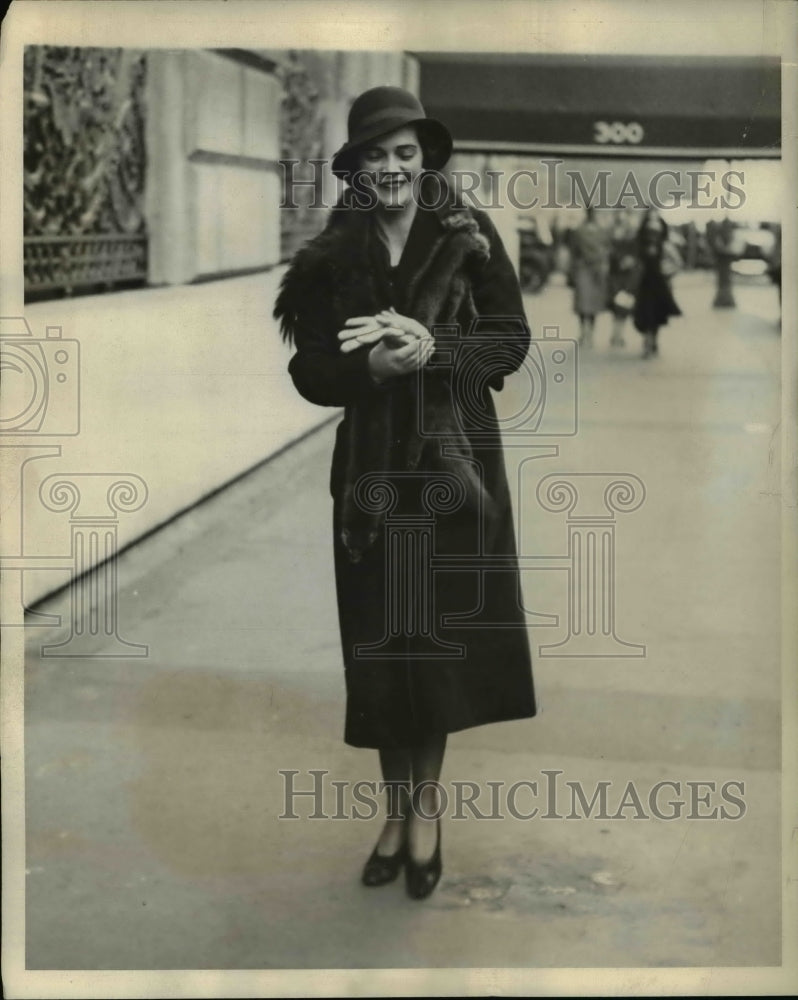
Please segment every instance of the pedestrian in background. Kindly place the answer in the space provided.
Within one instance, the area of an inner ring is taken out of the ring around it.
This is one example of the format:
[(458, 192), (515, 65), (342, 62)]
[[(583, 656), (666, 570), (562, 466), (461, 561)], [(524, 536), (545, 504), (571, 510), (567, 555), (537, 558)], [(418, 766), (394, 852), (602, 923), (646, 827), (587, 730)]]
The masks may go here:
[(657, 210), (650, 207), (645, 213), (637, 233), (637, 249), (640, 273), (633, 314), (634, 325), (644, 339), (643, 358), (648, 359), (658, 354), (658, 332), (671, 316), (680, 316), (681, 312), (672, 293), (668, 272), (673, 265), (671, 252), (665, 248), (668, 240), (668, 226)]
[(777, 285), (778, 289), (779, 304), (781, 308), (782, 298), (782, 228), (781, 224), (774, 224), (770, 227), (774, 237), (773, 244), (767, 260), (767, 271), (773, 283)]
[[(377, 748), (386, 788), (406, 792), (388, 805), (388, 818), (361, 875), (367, 886), (387, 885), (404, 869), (407, 894), (418, 900), (431, 894), (442, 870), (438, 785), (448, 733), (484, 724), (536, 715), (529, 645), (522, 606), (512, 510), (492, 393), (524, 362), (531, 339), (516, 274), (493, 224), (485, 213), (452, 203), (429, 209), (436, 199), (417, 197), (426, 177), (430, 183), (451, 154), (452, 138), (443, 124), (427, 118), (416, 96), (396, 87), (379, 87), (358, 96), (349, 114), (348, 141), (333, 157), (332, 172), (349, 184), (323, 232), (297, 253), (285, 277), (275, 308), (283, 333), (297, 347), (288, 367), (299, 394), (315, 404), (345, 408), (338, 426), (331, 470), (336, 586), (347, 698), (344, 741), (351, 746)], [(386, 498), (401, 512), (416, 515), (435, 499), (445, 508), (435, 516), (434, 552), (468, 562), (477, 553), (502, 561), (502, 573), (438, 572), (428, 579), (411, 551), (386, 544)], [(386, 616), (409, 602), (416, 624), (394, 628)], [(437, 336), (448, 337), (436, 354)], [(390, 589), (400, 578), (401, 594)]]
[(637, 232), (638, 228), (633, 209), (624, 209), (618, 216), (612, 229), (609, 262), (609, 289), (608, 304), (613, 317), (613, 324), (610, 345), (614, 347), (626, 346), (623, 333), (627, 318), (631, 315), (635, 301), (635, 294), (638, 278)]
[(596, 222), (594, 206), (587, 206), (585, 220), (573, 233), (571, 244), (571, 270), (574, 292), (574, 310), (580, 321), (580, 344), (587, 348), (592, 347), (596, 314), (607, 308), (607, 297), (609, 262), (609, 240), (607, 232)]

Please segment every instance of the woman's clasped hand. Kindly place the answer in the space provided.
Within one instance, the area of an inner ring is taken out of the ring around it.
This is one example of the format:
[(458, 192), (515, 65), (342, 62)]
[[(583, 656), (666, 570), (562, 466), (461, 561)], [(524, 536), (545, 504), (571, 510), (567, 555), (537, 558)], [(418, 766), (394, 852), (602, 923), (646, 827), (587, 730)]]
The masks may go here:
[(435, 341), (429, 330), (415, 319), (397, 313), (394, 308), (381, 311), (373, 316), (361, 316), (348, 319), (344, 328), (338, 334), (341, 353), (348, 353), (364, 345), (374, 345), (369, 354), (369, 366), (372, 376), (379, 381), (393, 377), (412, 373), (425, 366), (435, 350)]

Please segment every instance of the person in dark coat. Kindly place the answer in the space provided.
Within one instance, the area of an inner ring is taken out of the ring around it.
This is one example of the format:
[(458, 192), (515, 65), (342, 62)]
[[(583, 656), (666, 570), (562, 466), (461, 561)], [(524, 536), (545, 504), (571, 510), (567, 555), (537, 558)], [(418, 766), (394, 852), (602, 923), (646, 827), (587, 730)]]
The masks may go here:
[[(297, 349), (288, 367), (298, 392), (315, 404), (345, 408), (337, 431), (331, 470), (335, 572), (347, 698), (344, 738), (349, 746), (378, 748), (384, 782), (406, 791), (391, 807), (384, 829), (362, 873), (366, 885), (392, 882), (404, 865), (407, 892), (422, 899), (435, 889), (441, 870), (438, 782), (448, 733), (488, 723), (534, 716), (536, 705), (518, 569), (511, 504), (492, 395), (523, 363), (531, 340), (517, 278), (496, 230), (487, 216), (437, 196), (426, 195), (452, 151), (451, 136), (442, 124), (427, 118), (417, 98), (400, 88), (379, 87), (360, 95), (350, 110), (348, 141), (333, 159), (333, 172), (350, 183), (322, 233), (297, 253), (283, 281), (274, 312)], [(429, 570), (429, 557), (449, 564)]]
[(669, 281), (663, 269), (665, 246), (668, 236), (668, 226), (656, 209), (648, 209), (645, 213), (638, 232), (637, 241), (639, 265), (639, 277), (633, 315), (634, 325), (644, 338), (643, 358), (648, 359), (658, 354), (657, 334), (661, 326), (667, 323), (670, 317), (682, 315), (673, 295)]

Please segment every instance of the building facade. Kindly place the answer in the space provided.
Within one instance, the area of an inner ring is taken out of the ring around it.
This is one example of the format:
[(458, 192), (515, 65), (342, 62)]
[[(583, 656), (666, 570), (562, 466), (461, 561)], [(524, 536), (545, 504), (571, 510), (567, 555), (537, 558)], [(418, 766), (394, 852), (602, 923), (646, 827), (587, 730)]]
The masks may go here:
[[(242, 50), (138, 50), (36, 46), (27, 48), (24, 61), (25, 133), (25, 293), (32, 298), (104, 292), (110, 289), (182, 284), (266, 269), (283, 262), (323, 224), (324, 213), (314, 209), (314, 192), (308, 181), (334, 189), (325, 162), (345, 138), (347, 112), (353, 98), (369, 86), (390, 83), (418, 90), (416, 60), (403, 53)], [(286, 181), (297, 195), (285, 201)]]

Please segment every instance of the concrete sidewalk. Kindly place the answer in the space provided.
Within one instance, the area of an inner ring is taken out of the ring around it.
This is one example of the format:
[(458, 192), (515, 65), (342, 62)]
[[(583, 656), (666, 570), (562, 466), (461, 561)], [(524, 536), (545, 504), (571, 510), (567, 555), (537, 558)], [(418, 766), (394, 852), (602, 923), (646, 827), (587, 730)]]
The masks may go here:
[[(369, 891), (357, 881), (378, 829), (378, 823), (276, 819), (284, 807), (283, 768), (302, 772), (296, 781), (309, 788), (308, 769), (328, 769), (330, 780), (377, 779), (377, 755), (342, 744), (344, 698), (332, 570), (328, 469), (334, 426), (324, 427), (129, 552), (118, 561), (120, 633), (151, 648), (146, 660), (103, 659), (100, 639), (93, 658), (42, 658), (40, 643), (58, 641), (60, 630), (29, 630), (26, 674), (27, 966), (32, 969), (200, 969), (471, 967), (645, 967), (777, 965), (780, 961), (780, 613), (779, 344), (776, 289), (753, 282), (738, 288), (735, 312), (713, 312), (707, 275), (685, 275), (676, 288), (685, 316), (663, 332), (660, 359), (644, 364), (634, 330), (624, 351), (610, 353), (608, 317), (601, 318), (593, 353), (580, 357), (581, 432), (561, 445), (559, 456), (534, 462), (533, 480), (552, 472), (629, 472), (645, 483), (646, 503), (617, 524), (618, 629), (622, 639), (646, 644), (646, 657), (634, 659), (534, 659), (542, 713), (534, 720), (478, 728), (451, 736), (443, 780), (544, 781), (543, 770), (560, 771), (560, 815), (572, 808), (565, 781), (580, 782), (587, 794), (606, 780), (613, 815), (630, 780), (643, 798), (658, 781), (672, 781), (659, 800), (690, 799), (689, 781), (715, 782), (710, 809), (724, 781), (744, 782), (744, 815), (737, 820), (657, 819), (619, 819), (446, 820), (443, 829), (444, 879), (424, 904), (406, 899), (401, 884)], [(566, 547), (565, 519), (524, 503), (521, 552), (551, 555)], [(565, 616), (562, 573), (525, 574), (525, 599), (535, 611)], [(533, 324), (575, 329), (567, 288), (554, 286), (528, 303)], [(532, 628), (532, 648), (563, 638), (562, 628)], [(70, 617), (66, 592), (41, 609)], [(511, 385), (501, 399), (510, 408), (517, 388)]]

